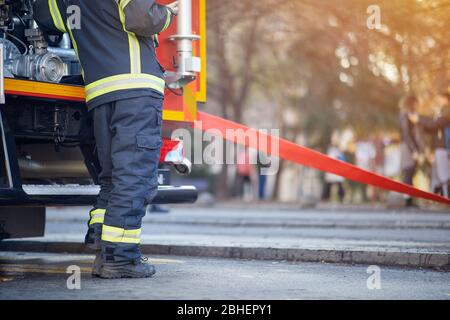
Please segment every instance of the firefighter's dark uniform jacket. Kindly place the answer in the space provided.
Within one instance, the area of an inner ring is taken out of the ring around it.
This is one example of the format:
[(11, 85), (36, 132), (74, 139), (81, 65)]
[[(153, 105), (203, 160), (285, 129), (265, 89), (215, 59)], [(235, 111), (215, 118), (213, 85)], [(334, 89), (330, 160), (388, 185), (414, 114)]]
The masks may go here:
[(34, 18), (44, 32), (51, 34), (69, 33), (81, 64), (86, 88), (86, 99), (89, 108), (120, 99), (151, 95), (163, 95), (165, 86), (164, 71), (158, 62), (155, 53), (155, 35), (163, 31), (170, 25), (173, 15), (168, 7), (157, 4), (155, 0), (37, 0), (34, 4)]

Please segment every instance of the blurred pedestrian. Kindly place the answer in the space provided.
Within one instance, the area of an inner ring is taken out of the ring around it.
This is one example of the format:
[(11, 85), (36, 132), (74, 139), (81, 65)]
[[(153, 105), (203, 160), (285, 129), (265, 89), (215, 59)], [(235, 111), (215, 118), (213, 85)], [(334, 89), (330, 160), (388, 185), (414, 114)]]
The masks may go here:
[(149, 205), (147, 209), (147, 213), (152, 214), (166, 214), (170, 213), (170, 209), (167, 207), (161, 205), (153, 204), (151, 205)]
[[(416, 173), (418, 163), (422, 161), (424, 152), (424, 146), (419, 126), (410, 119), (411, 115), (417, 114), (417, 109), (419, 101), (416, 96), (411, 94), (407, 96), (400, 101), (400, 124), (401, 136), (400, 157), (403, 182), (410, 185), (413, 185), (413, 179)], [(409, 207), (415, 206), (412, 198), (408, 197), (406, 200), (406, 206)]]
[(265, 153), (259, 152), (257, 154), (258, 157), (257, 162), (258, 190), (258, 196), (259, 200), (264, 200), (266, 199), (266, 195), (267, 175), (264, 169), (269, 168), (271, 164), (270, 157), (268, 157)]
[[(370, 171), (375, 171), (375, 160), (377, 152), (373, 143), (369, 141), (361, 141), (356, 143), (355, 158), (356, 166), (362, 169)], [(365, 184), (358, 184), (362, 192), (362, 199), (364, 202), (368, 202), (367, 188), (369, 187)]]
[[(384, 174), (385, 154), (385, 148), (388, 143), (388, 139), (384, 139), (379, 137), (377, 137), (373, 142), (375, 150), (375, 156), (373, 160), (374, 169), (375, 173), (382, 175)], [(383, 192), (381, 189), (373, 187), (372, 190), (372, 201), (381, 201), (382, 199)]]
[(448, 197), (449, 193), (448, 186), (450, 175), (449, 149), (447, 148), (446, 141), (446, 132), (450, 125), (450, 96), (447, 92), (442, 94), (438, 95), (435, 101), (435, 107), (439, 112), (437, 116), (433, 117), (418, 116), (417, 114), (410, 114), (409, 119), (411, 122), (419, 125), (424, 128), (426, 132), (430, 134), (432, 138), (432, 149), (433, 151), (430, 160), (432, 167), (432, 179), (431, 188), (433, 192), (442, 194)]
[[(338, 196), (341, 203), (344, 201), (345, 195), (345, 189), (343, 184), (345, 180), (343, 177), (329, 173), (325, 173), (325, 181), (322, 194), (322, 200), (327, 201), (331, 198), (332, 187), (335, 185), (338, 187)], [(338, 147), (332, 145), (328, 149), (327, 154), (329, 157), (343, 161), (347, 161), (344, 154)]]
[(238, 153), (237, 162), (237, 191), (238, 197), (245, 199), (251, 198), (253, 194), (252, 189), (252, 175), (254, 170), (250, 162), (250, 157), (248, 148), (244, 148)]
[[(168, 207), (158, 204), (151, 204), (149, 205), (148, 205), (146, 210), (146, 214), (166, 214), (170, 213), (170, 209)], [(165, 165), (161, 163), (158, 165), (158, 169), (164, 169), (165, 167)]]

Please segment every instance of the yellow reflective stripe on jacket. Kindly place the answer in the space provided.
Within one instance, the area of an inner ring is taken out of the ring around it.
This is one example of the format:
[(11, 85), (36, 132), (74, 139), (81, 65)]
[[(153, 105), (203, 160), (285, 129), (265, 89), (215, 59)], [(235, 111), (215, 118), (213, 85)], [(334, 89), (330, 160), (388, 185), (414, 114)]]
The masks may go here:
[(105, 209), (95, 209), (90, 212), (90, 218), (89, 225), (98, 224), (103, 224), (106, 211)]
[(120, 1), (120, 6), (123, 11), (125, 8), (132, 0), (122, 0), (124, 1)]
[(67, 29), (70, 37), (76, 54), (82, 70), (82, 76), (84, 80), (84, 69), (82, 65), (81, 66), (81, 61), (79, 56), (78, 47), (77, 43), (70, 27), (70, 25)]
[(50, 11), (51, 16), (53, 20), (53, 22), (56, 28), (60, 31), (64, 33), (66, 33), (66, 27), (63, 20), (58, 7), (56, 0), (48, 0), (48, 3)]
[[(134, 33), (130, 32), (126, 29), (125, 14), (123, 10), (124, 6), (123, 5), (126, 1), (119, 5), (119, 13), (121, 24), (122, 22), (123, 29), (128, 35), (129, 48), (130, 60), (130, 73), (141, 73), (141, 64), (140, 49), (140, 45), (137, 37)], [(125, 4), (128, 4), (129, 0), (128, 2)]]
[[(65, 33), (69, 33), (73, 46), (77, 56), (80, 63), (81, 65), (81, 62), (79, 58), (78, 47), (74, 37), (71, 29), (65, 25), (59, 10), (56, 0), (48, 0), (49, 7), (50, 9), (50, 13), (51, 15), (56, 28), (62, 32)], [(84, 79), (84, 71), (82, 65), (82, 75)]]
[(120, 90), (131, 89), (152, 89), (164, 94), (165, 82), (164, 80), (155, 76), (147, 74), (123, 74), (113, 76), (99, 80), (90, 84), (85, 87), (86, 93), (86, 101), (89, 101), (95, 98), (105, 94)]
[(140, 242), (141, 229), (130, 230), (126, 230), (122, 228), (114, 227), (103, 225), (102, 230), (102, 235), (101, 239), (104, 241), (119, 243), (126, 243), (139, 244)]
[(158, 35), (153, 35), (152, 38), (154, 42), (155, 47), (158, 47), (159, 45), (159, 39)]
[(170, 26), (172, 13), (168, 8), (166, 8), (167, 12), (167, 16), (165, 24), (162, 30), (161, 31), (161, 32), (165, 30)]

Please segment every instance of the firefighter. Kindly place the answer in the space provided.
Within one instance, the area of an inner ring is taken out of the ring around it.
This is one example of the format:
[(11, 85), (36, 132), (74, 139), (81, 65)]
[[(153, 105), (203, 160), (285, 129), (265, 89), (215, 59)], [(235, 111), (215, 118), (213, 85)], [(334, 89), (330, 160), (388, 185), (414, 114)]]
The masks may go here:
[(85, 241), (88, 246), (97, 251), (92, 274), (104, 278), (136, 278), (151, 277), (155, 272), (155, 268), (143, 259), (139, 249), (142, 219), (147, 205), (157, 193), (157, 169), (162, 141), (161, 133), (162, 109), (165, 85), (164, 70), (157, 60), (155, 53), (158, 34), (168, 28), (178, 11), (178, 1), (163, 6), (152, 0), (37, 0), (34, 4), (34, 18), (42, 30), (50, 36), (58, 36), (68, 32), (80, 62), (85, 85), (87, 108), (92, 114), (94, 122), (94, 133), (100, 166), (99, 181), (101, 189), (96, 204), (90, 213), (89, 228)]

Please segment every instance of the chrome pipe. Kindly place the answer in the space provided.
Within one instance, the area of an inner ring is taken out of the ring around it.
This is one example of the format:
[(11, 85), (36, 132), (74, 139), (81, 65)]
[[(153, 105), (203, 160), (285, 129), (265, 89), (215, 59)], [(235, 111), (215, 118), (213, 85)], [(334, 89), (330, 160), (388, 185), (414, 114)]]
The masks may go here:
[(48, 47), (47, 50), (50, 53), (54, 53), (52, 54), (56, 55), (65, 60), (76, 61), (78, 61), (78, 59), (74, 49), (69, 49), (57, 47)]
[[(181, 37), (185, 36), (192, 35), (192, 0), (179, 0), (179, 10), (177, 30), (179, 36)], [(179, 72), (183, 74), (187, 72), (187, 68), (186, 63), (188, 59), (192, 57), (192, 40), (187, 37), (185, 38), (181, 38), (178, 42), (178, 54)]]
[(59, 44), (59, 48), (64, 49), (71, 49), (71, 41), (70, 37), (68, 33), (65, 33), (62, 38), (61, 42)]
[(21, 173), (24, 178), (90, 178), (89, 173), (83, 161), (73, 161), (69, 160), (61, 161), (40, 161), (21, 158), (19, 161), (19, 166)]
[(178, 76), (185, 77), (187, 78), (188, 82), (195, 79), (195, 72), (199, 72), (198, 67), (195, 66), (198, 61), (196, 61), (192, 54), (193, 50), (192, 42), (200, 39), (200, 36), (192, 34), (192, 0), (179, 0), (179, 9), (177, 27), (177, 34), (169, 37), (172, 41), (177, 41), (178, 71), (177, 69)]

